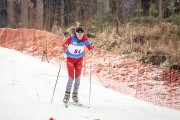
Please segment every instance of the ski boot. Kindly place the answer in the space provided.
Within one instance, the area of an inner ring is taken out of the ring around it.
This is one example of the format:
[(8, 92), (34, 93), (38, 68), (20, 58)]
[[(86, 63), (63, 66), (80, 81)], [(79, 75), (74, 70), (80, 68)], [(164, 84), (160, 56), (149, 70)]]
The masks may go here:
[(66, 92), (64, 97), (63, 102), (66, 104), (69, 102), (70, 94), (71, 93)]
[(77, 103), (79, 102), (78, 97), (78, 93), (73, 92), (72, 97), (73, 101)]

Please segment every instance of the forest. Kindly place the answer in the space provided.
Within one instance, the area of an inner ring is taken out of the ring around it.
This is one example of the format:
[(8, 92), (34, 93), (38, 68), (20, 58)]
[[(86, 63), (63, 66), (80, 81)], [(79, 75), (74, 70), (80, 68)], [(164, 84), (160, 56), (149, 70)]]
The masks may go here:
[(0, 28), (11, 28), (16, 29), (21, 28), (34, 29), (51, 32), (57, 35), (63, 35), (70, 26), (76, 26), (78, 22), (83, 25), (86, 31), (87, 36), (92, 39), (93, 43), (96, 47), (104, 49), (114, 53), (120, 55), (140, 61), (144, 63), (161, 66), (165, 66), (180, 70), (180, 0), (0, 0)]

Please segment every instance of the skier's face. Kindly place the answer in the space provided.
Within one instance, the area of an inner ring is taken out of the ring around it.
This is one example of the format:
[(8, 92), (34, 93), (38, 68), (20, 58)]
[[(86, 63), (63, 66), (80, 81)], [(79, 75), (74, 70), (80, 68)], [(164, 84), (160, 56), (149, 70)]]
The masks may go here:
[(76, 35), (79, 40), (81, 40), (84, 34), (85, 33), (80, 33), (76, 32)]

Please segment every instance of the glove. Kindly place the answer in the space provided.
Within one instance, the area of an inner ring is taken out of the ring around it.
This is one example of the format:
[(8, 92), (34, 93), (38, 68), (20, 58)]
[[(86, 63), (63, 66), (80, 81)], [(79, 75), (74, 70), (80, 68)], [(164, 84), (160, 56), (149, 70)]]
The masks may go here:
[(94, 49), (94, 45), (90, 45), (90, 52), (93, 53)]
[(62, 51), (66, 51), (68, 47), (68, 45), (64, 45), (59, 49)]

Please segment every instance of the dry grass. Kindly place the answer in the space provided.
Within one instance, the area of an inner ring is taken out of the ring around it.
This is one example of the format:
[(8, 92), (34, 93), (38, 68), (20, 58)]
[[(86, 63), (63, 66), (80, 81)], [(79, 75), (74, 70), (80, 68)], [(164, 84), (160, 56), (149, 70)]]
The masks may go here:
[(119, 27), (119, 35), (115, 35), (115, 28), (111, 27), (109, 27), (102, 33), (97, 33), (97, 38), (93, 39), (92, 40), (95, 45), (96, 46), (112, 52), (121, 55), (126, 54), (126, 56), (132, 58), (136, 60), (140, 60), (143, 56), (148, 56), (146, 55), (150, 53), (152, 54), (157, 53), (165, 56), (166, 58), (166, 66), (170, 66), (176, 64), (176, 65), (180, 65), (180, 35), (175, 31), (179, 31), (178, 26), (169, 23), (165, 23), (153, 25), (132, 25), (128, 23)]

